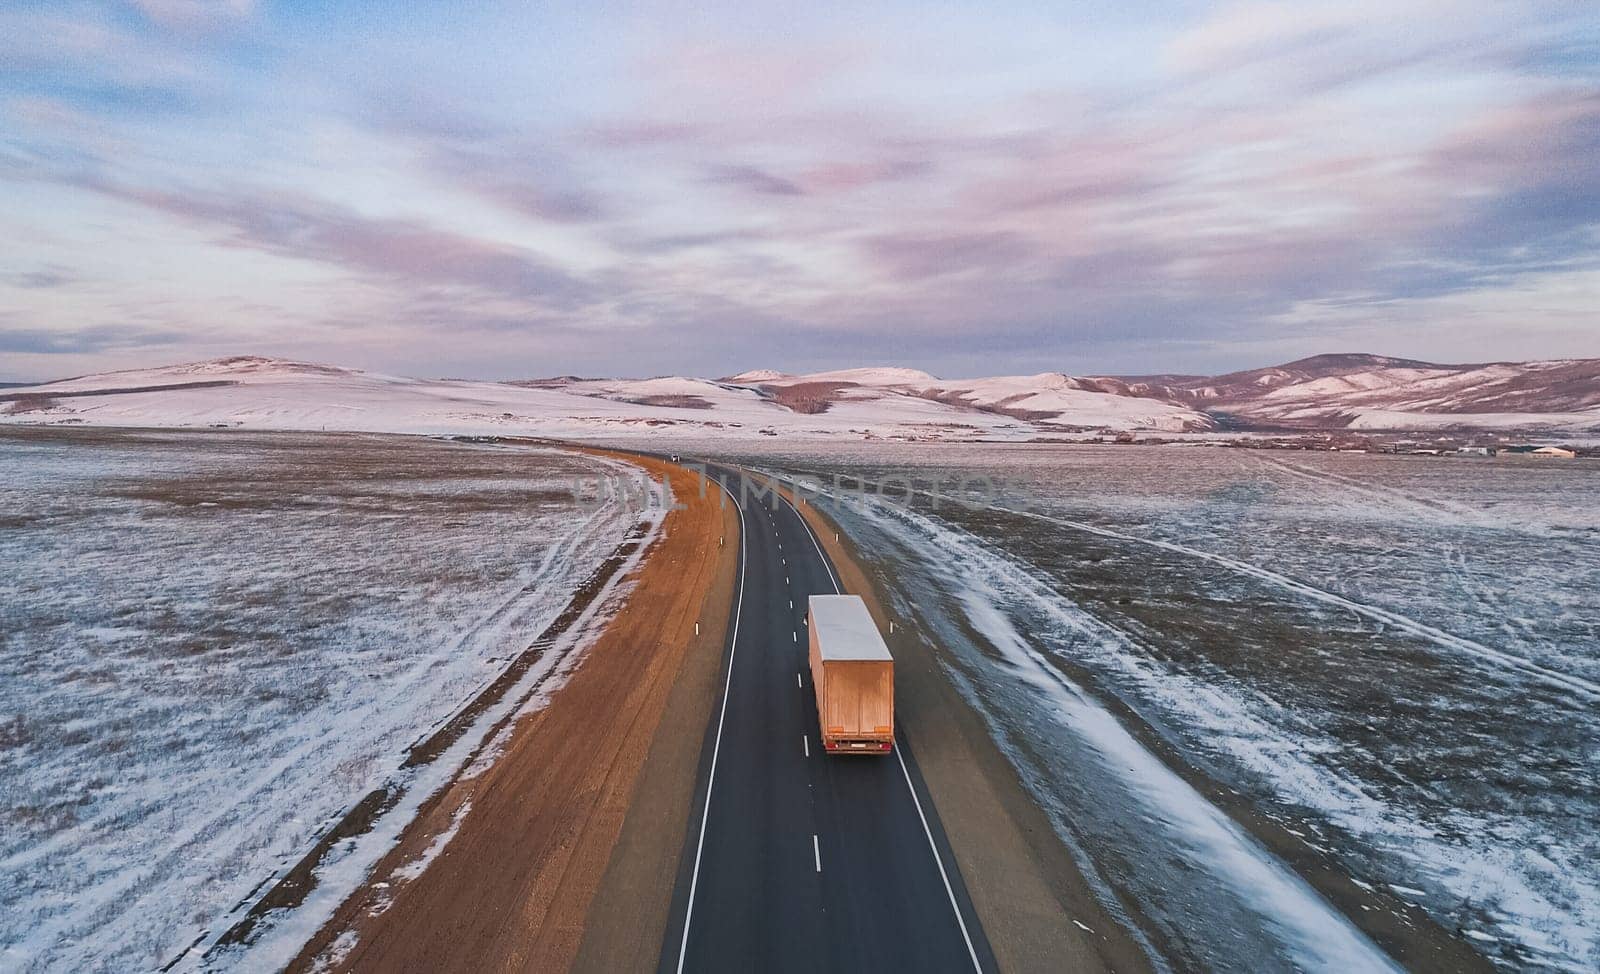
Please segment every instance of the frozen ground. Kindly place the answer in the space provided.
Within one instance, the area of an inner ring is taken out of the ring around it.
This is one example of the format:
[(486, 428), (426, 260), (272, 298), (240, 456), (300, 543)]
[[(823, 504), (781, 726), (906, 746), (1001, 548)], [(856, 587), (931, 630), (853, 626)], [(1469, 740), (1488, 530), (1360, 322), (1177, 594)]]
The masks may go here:
[(550, 451), (516, 450), (377, 436), (0, 430), (0, 801), (0, 970), (124, 971), (160, 968), (310, 845), (316, 831), (382, 782), (409, 746), (495, 677), (563, 608), (571, 594), (636, 524), (623, 501), (579, 509), (569, 485), (606, 469), (600, 461)]
[[(864, 501), (839, 513), (893, 582), (903, 612), (936, 635), (947, 664), (1069, 843), (1158, 951), (1177, 967), (1350, 970), (1320, 950), (1342, 937), (1343, 915), (1409, 964), (1439, 963), (1409, 904), (1423, 906), (1438, 930), (1505, 967), (1592, 970), (1600, 966), (1600, 620), (1600, 464), (1159, 448), (839, 446), (772, 449), (746, 458), (766, 467), (882, 478), (898, 474), (950, 492), (955, 478), (994, 478), (1001, 510)], [(1313, 881), (1321, 896), (1298, 893), (1289, 868)]]

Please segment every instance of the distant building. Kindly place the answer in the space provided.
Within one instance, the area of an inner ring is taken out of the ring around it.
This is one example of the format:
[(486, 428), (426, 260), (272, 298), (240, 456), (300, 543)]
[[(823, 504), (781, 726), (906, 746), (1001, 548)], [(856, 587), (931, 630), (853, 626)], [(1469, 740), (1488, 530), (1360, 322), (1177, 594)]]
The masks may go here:
[(1544, 458), (1566, 458), (1568, 459), (1577, 457), (1575, 451), (1561, 447), (1547, 446), (1530, 451), (1532, 456)]
[(1136, 442), (1136, 436), (1131, 432), (1120, 432), (1116, 434), (1115, 442), (1119, 444), (1131, 444)]

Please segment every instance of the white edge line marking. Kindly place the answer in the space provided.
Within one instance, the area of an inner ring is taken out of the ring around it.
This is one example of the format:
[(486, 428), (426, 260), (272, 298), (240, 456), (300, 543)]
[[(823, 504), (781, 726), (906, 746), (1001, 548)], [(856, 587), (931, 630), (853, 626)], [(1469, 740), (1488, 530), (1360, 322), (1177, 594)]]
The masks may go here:
[[(896, 746), (894, 753), (899, 763), (938, 868), (975, 970), (982, 974), (982, 967), (977, 957), (975, 949), (956, 899), (941, 856), (938, 850), (900, 749)], [(785, 501), (805, 528), (813, 543), (833, 583), (836, 593), (841, 591), (837, 578), (833, 573), (833, 569), (805, 518), (792, 503)]]
[(820, 846), (817, 834), (813, 834), (813, 840), (815, 867), (817, 873), (821, 873), (822, 869), (820, 859)]
[(730, 646), (728, 667), (708, 781), (685, 916), (677, 968), (678, 974), (684, 971), (688, 940), (697, 889), (698, 877), (711, 804), (711, 798), (725, 717), (736, 649), (742, 606), (746, 557), (746, 536), (744, 511), (738, 500), (719, 478), (718, 483), (733, 501), (740, 515), (741, 541), (739, 586), (733, 629), (733, 640)]
[(915, 806), (927, 837), (947, 893), (956, 915), (960, 929), (975, 970), (982, 974), (982, 968), (955, 897), (941, 857), (933, 838), (920, 802), (917, 796), (900, 749), (896, 747), (894, 752), (900, 765)]

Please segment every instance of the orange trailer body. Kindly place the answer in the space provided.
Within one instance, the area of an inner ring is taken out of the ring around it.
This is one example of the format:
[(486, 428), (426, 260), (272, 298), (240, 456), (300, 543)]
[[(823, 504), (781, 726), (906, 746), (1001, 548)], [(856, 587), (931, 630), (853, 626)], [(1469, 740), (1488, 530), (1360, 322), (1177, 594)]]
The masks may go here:
[(808, 612), (809, 664), (825, 752), (835, 754), (885, 754), (892, 750), (894, 738), (894, 663), (867, 609), (858, 596), (811, 596)]

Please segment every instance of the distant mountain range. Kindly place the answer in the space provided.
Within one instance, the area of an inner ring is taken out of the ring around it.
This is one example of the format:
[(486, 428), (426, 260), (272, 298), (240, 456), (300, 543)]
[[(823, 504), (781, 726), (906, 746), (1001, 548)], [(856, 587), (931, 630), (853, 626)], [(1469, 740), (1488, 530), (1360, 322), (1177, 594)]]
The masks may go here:
[(1319, 355), (1282, 365), (1212, 377), (1158, 376), (1123, 379), (1131, 393), (1186, 403), (1215, 416), (1228, 417), (1253, 425), (1330, 428), (1396, 429), (1527, 426), (1563, 428), (1593, 424), (1600, 406), (1600, 359), (1449, 365), (1363, 354)]
[(330, 429), (438, 433), (517, 433), (559, 437), (636, 436), (646, 432), (725, 437), (754, 436), (1022, 440), (1103, 430), (1196, 433), (1219, 430), (1345, 429), (1374, 431), (1491, 430), (1555, 433), (1600, 432), (1600, 359), (1447, 365), (1361, 354), (1337, 354), (1224, 375), (1074, 376), (1061, 373), (950, 380), (906, 368), (864, 368), (797, 375), (762, 369), (722, 378), (590, 379), (571, 376), (501, 382), (406, 378), (332, 366), (246, 356), (158, 368), (98, 374), (0, 391), (0, 421), (146, 426), (224, 425), (279, 429)]
[[(1213, 376), (1170, 375), (1073, 377), (1060, 373), (964, 380), (942, 380), (926, 373), (902, 369), (860, 369), (795, 377), (769, 371), (743, 373), (726, 380), (767, 390), (780, 401), (799, 399), (809, 408), (824, 407), (832, 395), (881, 395), (883, 391), (906, 393), (1049, 425), (1116, 426), (1130, 422), (1136, 427), (1161, 430), (1244, 429), (1353, 429), (1384, 430), (1529, 428), (1534, 429), (1600, 429), (1600, 359), (1449, 365), (1363, 354), (1325, 354), (1277, 366)], [(1110, 408), (1106, 396), (1127, 401)]]

